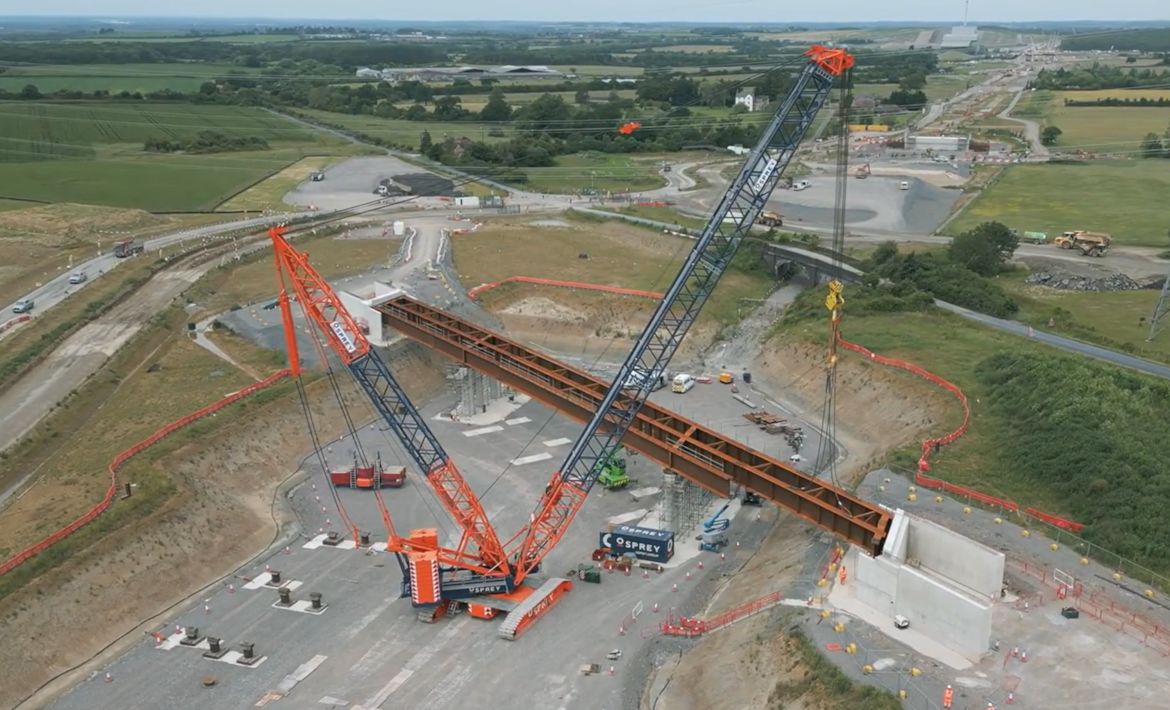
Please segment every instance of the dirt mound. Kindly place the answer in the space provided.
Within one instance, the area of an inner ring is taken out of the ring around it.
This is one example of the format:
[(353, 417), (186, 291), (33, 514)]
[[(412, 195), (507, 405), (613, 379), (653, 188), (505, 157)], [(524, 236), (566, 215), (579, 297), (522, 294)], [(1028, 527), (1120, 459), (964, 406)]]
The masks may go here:
[(499, 315), (510, 315), (567, 322), (582, 322), (588, 319), (588, 315), (577, 310), (557, 303), (550, 298), (542, 297), (523, 298), (501, 310)]
[[(203, 438), (201, 444), (187, 446), (152, 464), (169, 473), (176, 489), (169, 502), (133, 529), (116, 532), (5, 600), (4, 630), (9, 637), (23, 640), (0, 648), (0, 662), (12, 680), (0, 686), (0, 706), (9, 707), (53, 676), (82, 662), (145, 620), (231, 570), (269, 544), (274, 536), (276, 511), (271, 508), (276, 487), (291, 475), (311, 446), (297, 398), (288, 395), (252, 412), (246, 419)], [(445, 381), (429, 353), (410, 343), (395, 353), (396, 367), (412, 398), (421, 403), (445, 390)], [(322, 439), (339, 434), (344, 425), (332, 393), (322, 382), (310, 387), (310, 396)], [(140, 635), (132, 634), (109, 649), (112, 655), (143, 639)], [(74, 682), (85, 677), (86, 668), (67, 678)]]
[[(839, 475), (846, 476), (864, 473), (869, 462), (891, 450), (916, 443), (929, 433), (946, 433), (940, 428), (960, 411), (952, 395), (909, 373), (872, 363), (851, 352), (842, 352), (838, 365), (836, 388), (837, 435), (850, 456)], [(823, 411), (826, 351), (820, 346), (778, 337), (771, 340), (756, 360), (752, 372), (762, 388), (793, 404), (807, 421), (818, 422)]]
[(108, 241), (117, 238), (122, 234), (128, 234), (152, 227), (161, 227), (171, 222), (168, 218), (157, 216), (142, 210), (124, 209), (65, 203), (4, 212), (0, 212), (0, 240), (17, 240), (49, 247), (65, 247), (102, 240)]

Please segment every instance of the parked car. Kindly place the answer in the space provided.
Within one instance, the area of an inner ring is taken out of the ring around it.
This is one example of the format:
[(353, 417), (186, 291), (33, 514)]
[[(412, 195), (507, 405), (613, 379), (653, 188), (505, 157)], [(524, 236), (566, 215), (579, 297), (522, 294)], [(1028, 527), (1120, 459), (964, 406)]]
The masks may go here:
[(17, 301), (13, 308), (13, 313), (22, 314), (30, 312), (34, 306), (34, 301), (30, 298), (25, 298)]
[(69, 280), (69, 284), (81, 284), (87, 280), (87, 276), (86, 272), (82, 271), (78, 271), (70, 275)]

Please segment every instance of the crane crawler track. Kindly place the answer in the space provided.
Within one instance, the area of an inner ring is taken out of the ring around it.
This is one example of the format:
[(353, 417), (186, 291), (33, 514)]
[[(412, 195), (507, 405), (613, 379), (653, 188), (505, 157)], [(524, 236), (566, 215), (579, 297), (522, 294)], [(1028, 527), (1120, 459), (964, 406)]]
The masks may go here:
[[(879, 554), (891, 521), (891, 513), (773, 458), (756, 451), (651, 402), (645, 403), (622, 443), (720, 496), (728, 497), (737, 483), (842, 539), (875, 555)], [(589, 422), (612, 383), (552, 359), (518, 343), (408, 297), (400, 297), (377, 307), (385, 325), (429, 348), (496, 379), (578, 421)]]

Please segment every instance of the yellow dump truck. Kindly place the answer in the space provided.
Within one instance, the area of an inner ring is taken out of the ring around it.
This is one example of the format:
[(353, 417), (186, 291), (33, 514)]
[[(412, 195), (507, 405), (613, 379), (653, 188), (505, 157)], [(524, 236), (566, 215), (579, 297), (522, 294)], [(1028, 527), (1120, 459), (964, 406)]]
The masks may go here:
[(1104, 257), (1111, 243), (1111, 235), (1084, 231), (1065, 232), (1053, 241), (1056, 246), (1063, 249), (1079, 249), (1084, 256)]
[(758, 221), (762, 226), (775, 227), (779, 227), (783, 226), (782, 216), (778, 213), (773, 211), (764, 211), (759, 217)]

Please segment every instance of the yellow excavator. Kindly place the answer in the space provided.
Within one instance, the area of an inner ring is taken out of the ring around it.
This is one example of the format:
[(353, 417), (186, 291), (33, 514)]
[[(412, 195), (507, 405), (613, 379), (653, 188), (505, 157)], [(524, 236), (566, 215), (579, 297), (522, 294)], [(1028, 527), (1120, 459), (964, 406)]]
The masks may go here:
[(1111, 235), (1084, 231), (1069, 231), (1055, 238), (1054, 245), (1063, 249), (1079, 249), (1084, 256), (1104, 257), (1111, 243)]

